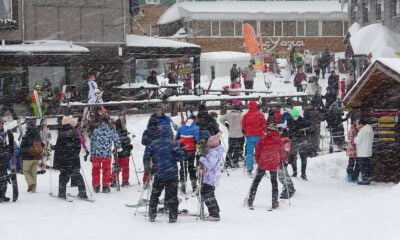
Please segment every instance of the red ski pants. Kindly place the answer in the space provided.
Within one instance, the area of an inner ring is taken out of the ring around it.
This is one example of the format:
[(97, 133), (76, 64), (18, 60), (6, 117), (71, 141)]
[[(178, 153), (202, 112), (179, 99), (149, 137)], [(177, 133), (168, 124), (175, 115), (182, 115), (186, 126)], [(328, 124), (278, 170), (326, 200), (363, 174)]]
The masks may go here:
[[(122, 157), (118, 159), (118, 163), (121, 169), (122, 175), (122, 182), (128, 182), (129, 180), (129, 157)], [(116, 178), (116, 174), (113, 170), (112, 172), (112, 180), (113, 182)]]
[(99, 187), (100, 185), (100, 170), (102, 174), (102, 186), (105, 187), (109, 187), (110, 183), (110, 181), (111, 175), (110, 177), (111, 169), (111, 157), (101, 157), (93, 156), (92, 159), (92, 186), (95, 187)]

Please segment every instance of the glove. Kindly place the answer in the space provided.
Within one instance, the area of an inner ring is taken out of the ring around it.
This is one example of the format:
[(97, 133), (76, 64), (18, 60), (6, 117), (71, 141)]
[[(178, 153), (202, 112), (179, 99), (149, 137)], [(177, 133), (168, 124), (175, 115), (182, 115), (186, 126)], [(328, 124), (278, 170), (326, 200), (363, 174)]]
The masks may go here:
[(121, 147), (117, 149), (117, 152), (122, 152), (123, 150), (123, 148)]

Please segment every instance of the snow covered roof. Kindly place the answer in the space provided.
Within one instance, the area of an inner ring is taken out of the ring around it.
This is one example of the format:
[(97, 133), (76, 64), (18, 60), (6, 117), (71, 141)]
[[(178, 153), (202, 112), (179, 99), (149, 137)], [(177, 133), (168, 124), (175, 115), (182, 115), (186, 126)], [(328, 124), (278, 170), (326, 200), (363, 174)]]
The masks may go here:
[(356, 32), (350, 38), (350, 43), (353, 50), (354, 55), (363, 55), (367, 56), (371, 53), (374, 60), (380, 58), (393, 58), (397, 57), (395, 53), (396, 51), (400, 50), (400, 34), (395, 33), (391, 31), (386, 27), (379, 23), (367, 25)]
[(239, 52), (229, 51), (223, 51), (219, 52), (212, 52), (202, 53), (201, 56), (200, 61), (239, 61), (243, 60), (244, 61), (250, 61), (251, 57), (252, 56), (248, 53)]
[(200, 48), (200, 46), (195, 44), (188, 43), (175, 41), (173, 40), (163, 39), (152, 37), (135, 35), (129, 34), (130, 35), (126, 35), (126, 44), (129, 48), (129, 46), (134, 47), (159, 47), (180, 48)]
[(354, 22), (348, 29), (348, 33), (350, 33), (350, 35), (354, 35), (356, 32), (362, 28), (362, 25), (357, 22)]
[(0, 52), (89, 52), (88, 48), (77, 45), (71, 42), (56, 40), (39, 40), (27, 42), (20, 44), (4, 45), (0, 45)]
[(188, 18), (196, 20), (207, 19), (216, 19), (220, 20), (227, 19), (243, 20), (258, 19), (280, 19), (289, 20), (312, 19), (324, 19), (347, 20), (347, 7), (343, 11), (339, 1), (261, 1), (227, 1), (209, 2), (203, 1), (205, 2), (189, 2), (177, 3), (170, 7), (159, 19), (157, 24), (165, 24), (173, 22), (183, 18)]

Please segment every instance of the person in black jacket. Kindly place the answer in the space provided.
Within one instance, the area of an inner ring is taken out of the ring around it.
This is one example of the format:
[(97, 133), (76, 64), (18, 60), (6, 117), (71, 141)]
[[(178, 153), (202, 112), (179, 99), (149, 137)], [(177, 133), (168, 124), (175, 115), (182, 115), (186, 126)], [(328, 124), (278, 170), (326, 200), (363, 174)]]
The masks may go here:
[(200, 104), (199, 106), (197, 118), (197, 124), (199, 128), (200, 131), (208, 131), (209, 135), (211, 136), (215, 135), (219, 133), (219, 127), (217, 122), (216, 119), (211, 116), (208, 112), (205, 104)]
[(159, 85), (157, 78), (157, 74), (156, 71), (153, 70), (153, 72), (152, 70), (150, 76), (148, 76), (147, 81), (148, 84)]
[(62, 119), (62, 127), (59, 129), (56, 144), (53, 148), (55, 150), (54, 155), (54, 161), (53, 168), (60, 171), (59, 180), (59, 187), (58, 198), (66, 198), (66, 186), (70, 178), (73, 178), (78, 187), (79, 192), (78, 197), (85, 199), (87, 199), (86, 190), (83, 178), (80, 172), (80, 157), (81, 145), (77, 131), (73, 128), (78, 124), (70, 117), (64, 116)]
[[(159, 126), (159, 122), (157, 118), (150, 118), (148, 125), (148, 127), (143, 133), (142, 138), (142, 142), (141, 140), (142, 145), (146, 146), (145, 151), (145, 153), (148, 147), (152, 142), (153, 141), (159, 139), (160, 135), (160, 131), (158, 127)], [(143, 157), (143, 163), (145, 171), (144, 170), (143, 179), (143, 183), (146, 188), (148, 187), (149, 177), (150, 173), (152, 172), (147, 172), (146, 170), (152, 169), (150, 167), (150, 160), (145, 154)]]
[(4, 128), (4, 124), (3, 120), (0, 119), (0, 203), (4, 201), (4, 202), (8, 202), (11, 198), (6, 197), (7, 187), (8, 174), (7, 169), (7, 165), (10, 165), (10, 163), (7, 163), (7, 159), (11, 159), (14, 153), (14, 138), (13, 133), (9, 130), (5, 130)]
[[(159, 139), (152, 142), (147, 148), (145, 153), (146, 159), (151, 159), (154, 173), (154, 181), (150, 198), (149, 209), (150, 222), (154, 222), (157, 214), (157, 206), (159, 201), (159, 197), (164, 189), (165, 187), (165, 206), (169, 211), (169, 222), (172, 223), (176, 222), (177, 218), (179, 201), (177, 196), (178, 192), (178, 167), (177, 163), (182, 160), (183, 152), (175, 141), (171, 140), (172, 132), (170, 128), (166, 126), (161, 127), (161, 134)], [(148, 168), (146, 171), (151, 172)]]
[[(129, 162), (133, 145), (131, 144), (131, 140), (126, 129), (125, 124), (123, 124), (124, 120), (120, 117), (115, 123), (116, 130), (118, 135), (121, 142), (122, 148), (123, 150), (120, 152), (118, 152), (118, 164), (121, 169), (122, 175), (122, 186), (128, 186), (130, 185), (129, 180)], [(116, 185), (116, 174), (113, 170), (112, 177), (111, 187), (115, 187)]]

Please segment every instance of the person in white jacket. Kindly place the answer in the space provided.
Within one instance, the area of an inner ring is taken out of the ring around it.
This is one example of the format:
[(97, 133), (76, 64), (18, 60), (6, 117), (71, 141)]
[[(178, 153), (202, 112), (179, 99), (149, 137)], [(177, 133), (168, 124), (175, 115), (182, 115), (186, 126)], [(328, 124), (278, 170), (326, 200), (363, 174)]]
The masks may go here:
[(355, 137), (354, 141), (356, 145), (357, 159), (357, 164), (359, 164), (359, 168), (361, 171), (362, 177), (362, 181), (357, 184), (364, 185), (370, 185), (369, 178), (370, 159), (372, 156), (372, 149), (373, 145), (374, 133), (372, 126), (366, 123), (365, 119), (359, 119), (356, 123), (356, 127), (358, 130), (357, 136)]
[(87, 83), (89, 88), (88, 97), (88, 102), (91, 98), (95, 97), (95, 90), (98, 89), (98, 86), (95, 80), (96, 80), (95, 75), (91, 74), (89, 75), (88, 76), (88, 81)]

